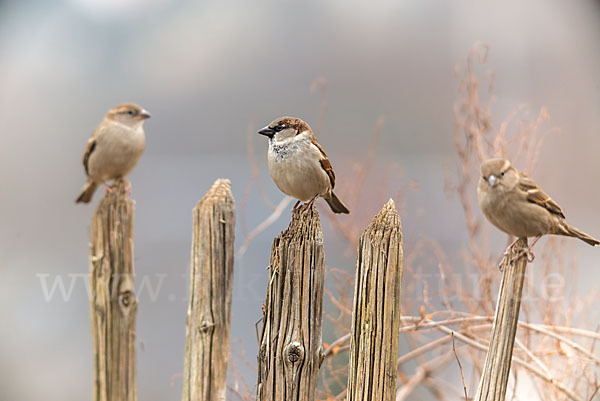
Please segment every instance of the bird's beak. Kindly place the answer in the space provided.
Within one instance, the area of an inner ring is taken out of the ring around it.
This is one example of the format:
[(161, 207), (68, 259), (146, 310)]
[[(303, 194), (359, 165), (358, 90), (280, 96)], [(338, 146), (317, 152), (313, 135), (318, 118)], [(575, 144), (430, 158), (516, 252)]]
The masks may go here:
[(150, 118), (151, 116), (151, 115), (146, 109), (142, 109), (140, 113), (139, 114), (140, 118), (144, 120)]
[(497, 178), (495, 175), (490, 175), (488, 179), (488, 182), (492, 188), (493, 187), (496, 185), (498, 179)]
[(258, 134), (264, 135), (270, 138), (274, 137), (275, 131), (268, 126), (266, 126), (258, 131)]

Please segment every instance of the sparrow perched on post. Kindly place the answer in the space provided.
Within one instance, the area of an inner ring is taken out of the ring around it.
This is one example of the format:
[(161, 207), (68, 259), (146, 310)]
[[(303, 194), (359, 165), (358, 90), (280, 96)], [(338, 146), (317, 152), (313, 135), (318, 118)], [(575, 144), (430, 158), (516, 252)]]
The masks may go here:
[(133, 170), (145, 148), (145, 136), (142, 123), (151, 116), (149, 112), (135, 104), (123, 104), (110, 109), (104, 119), (95, 130), (89, 140), (83, 156), (83, 164), (88, 180), (76, 202), (89, 203), (98, 185), (110, 180), (123, 178)]
[[(492, 224), (504, 232), (517, 237), (537, 237), (525, 252), (533, 261), (533, 255), (530, 250), (543, 234), (551, 234), (575, 237), (593, 246), (600, 245), (599, 241), (567, 223), (563, 212), (559, 205), (555, 202), (528, 176), (514, 168), (508, 160), (498, 158), (485, 161), (481, 166), (481, 177), (479, 181), (477, 190), (479, 204), (484, 215)], [(516, 242), (515, 240), (508, 248), (505, 256)]]
[(346, 214), (350, 212), (333, 191), (335, 184), (335, 175), (330, 162), (324, 150), (318, 143), (309, 125), (301, 119), (290, 117), (280, 117), (257, 132), (270, 138), (267, 158), (269, 171), (277, 187), (286, 194), (299, 200), (294, 207), (294, 211), (301, 201), (308, 202), (311, 206), (319, 195), (326, 200), (333, 212)]

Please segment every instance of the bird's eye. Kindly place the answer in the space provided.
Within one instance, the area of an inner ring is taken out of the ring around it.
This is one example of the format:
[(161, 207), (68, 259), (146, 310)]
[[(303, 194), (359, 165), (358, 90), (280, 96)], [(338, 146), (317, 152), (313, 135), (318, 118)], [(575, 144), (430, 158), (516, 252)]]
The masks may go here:
[(505, 171), (502, 171), (501, 174), (502, 178), (505, 174)]
[(128, 109), (127, 114), (132, 115), (136, 114), (135, 113), (133, 110), (129, 110)]
[(286, 128), (286, 126), (282, 124), (280, 124), (275, 127), (275, 131), (277, 132), (281, 131)]

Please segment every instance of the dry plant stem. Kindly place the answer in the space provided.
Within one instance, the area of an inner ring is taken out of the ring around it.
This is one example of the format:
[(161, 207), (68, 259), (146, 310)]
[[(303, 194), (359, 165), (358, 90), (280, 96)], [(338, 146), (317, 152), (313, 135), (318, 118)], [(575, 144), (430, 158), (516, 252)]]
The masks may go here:
[(443, 336), (411, 351), (405, 354), (398, 358), (396, 363), (399, 366), (404, 363), (435, 348), (436, 348), (445, 343), (453, 339), (453, 337), (449, 336)]
[(550, 377), (551, 373), (546, 365), (538, 358), (535, 355), (527, 346), (521, 342), (517, 336), (515, 340), (516, 345), (525, 352), (525, 353), (544, 373), (545, 374)]
[[(569, 334), (596, 339), (600, 337), (598, 334), (592, 331), (558, 326), (552, 326), (535, 324), (519, 321), (519, 326), (527, 330), (533, 331), (554, 338), (568, 346), (582, 353), (592, 361), (598, 365), (597, 358), (579, 344), (563, 336), (559, 335), (553, 332), (563, 332)], [(401, 327), (399, 333), (414, 332), (423, 332), (428, 331), (452, 324), (470, 324), (478, 322), (493, 322), (493, 317), (487, 316), (468, 316), (438, 321), (434, 321), (417, 316), (401, 316), (402, 321), (416, 322), (415, 324)], [(451, 334), (429, 342), (401, 356), (396, 362), (400, 365), (441, 345), (451, 340)], [(324, 359), (340, 353), (349, 350), (350, 332), (335, 340), (327, 349), (324, 354)], [(466, 326), (471, 330), (478, 330), (491, 327), (487, 325), (472, 325)], [(450, 333), (451, 328), (445, 328), (447, 333)], [(543, 371), (549, 378), (550, 376), (549, 372)], [(482, 345), (482, 350), (488, 350)], [(462, 331), (458, 329), (457, 334)], [(523, 350), (528, 354), (528, 350)]]
[(441, 325), (460, 324), (467, 323), (471, 323), (483, 321), (491, 322), (494, 320), (490, 317), (484, 316), (471, 316), (458, 318), (448, 319), (440, 321), (424, 321), (423, 318), (414, 316), (402, 316), (401, 320), (412, 320), (416, 322), (413, 326), (405, 326), (400, 329), (401, 332), (422, 330), (434, 328)]
[(329, 346), (325, 351), (323, 355), (323, 359), (327, 359), (327, 358), (340, 352), (343, 348), (347, 346), (350, 339), (350, 333), (347, 334), (339, 338), (329, 345)]
[[(489, 347), (475, 400), (480, 401), (504, 401), (509, 378), (512, 355), (517, 329), (523, 286), (527, 263), (527, 254), (519, 253), (519, 249), (527, 249), (527, 238), (522, 238), (517, 241), (516, 246), (506, 259), (510, 262), (505, 264), (499, 294)], [(519, 255), (518, 259), (514, 258)]]
[[(559, 332), (577, 336), (591, 338), (596, 340), (600, 340), (600, 333), (588, 330), (576, 328), (560, 326), (527, 323), (524, 327), (531, 328), (529, 329), (540, 331), (539, 329), (545, 329), (550, 332)], [(523, 325), (523, 321), (518, 324)]]
[(257, 401), (314, 401), (319, 369), (322, 359), (321, 337), (323, 290), (325, 265), (323, 237), (319, 216), (317, 210), (313, 207), (301, 210), (292, 220), (287, 230), (274, 240), (270, 260), (270, 276), (264, 308), (264, 322), (261, 335), (258, 362)]
[(226, 394), (226, 376), (228, 363), (234, 252), (235, 205), (229, 180), (218, 179), (193, 210), (193, 232), (190, 273), (190, 300), (187, 313), (186, 338), (183, 380), (182, 401), (224, 401)]
[(460, 361), (455, 345), (454, 333), (453, 332), (451, 336), (452, 340), (452, 349), (459, 367), (460, 372), (462, 381), (465, 399), (465, 401), (469, 401), (468, 395), (467, 392), (467, 388), (464, 375), (462, 363)]
[[(534, 366), (514, 356), (511, 361), (521, 366), (525, 369), (539, 378), (554, 386), (558, 390), (564, 394), (570, 399), (576, 401), (582, 401), (582, 399), (578, 397), (571, 391), (565, 387), (562, 383), (541, 371)], [(440, 325), (437, 329), (447, 334), (454, 333), (455, 338), (475, 348), (485, 352), (489, 349), (484, 345), (464, 335), (454, 331), (446, 326)]]
[(534, 324), (530, 324), (526, 322), (519, 322), (519, 325), (529, 329), (554, 338), (559, 341), (565, 344), (584, 355), (594, 362), (596, 365), (600, 365), (600, 358), (599, 358), (576, 343), (565, 337), (555, 333), (551, 330)]
[(248, 249), (252, 241), (261, 233), (274, 223), (281, 215), (288, 205), (288, 204), (294, 199), (286, 195), (279, 203), (275, 208), (271, 214), (258, 225), (249, 233), (248, 233), (244, 242), (240, 247), (237, 252), (237, 256), (239, 257), (243, 256)]
[(411, 393), (416, 389), (418, 385), (424, 383), (431, 375), (434, 370), (444, 366), (448, 361), (452, 355), (452, 353), (446, 353), (423, 364), (418, 367), (414, 376), (411, 377), (405, 384), (400, 387), (396, 393), (395, 401), (405, 401)]
[(135, 332), (137, 301), (134, 290), (133, 251), (133, 231), (134, 201), (128, 198), (128, 192), (123, 181), (118, 181), (100, 203), (93, 216), (92, 225), (92, 242), (90, 246), (90, 260), (91, 320), (94, 355), (94, 374), (93, 397), (95, 401), (133, 401), (137, 400), (135, 348)]
[(397, 363), (400, 319), (400, 303), (402, 272), (402, 233), (400, 219), (391, 199), (371, 222), (359, 239), (350, 350), (347, 401), (367, 400), (392, 401), (396, 394)]

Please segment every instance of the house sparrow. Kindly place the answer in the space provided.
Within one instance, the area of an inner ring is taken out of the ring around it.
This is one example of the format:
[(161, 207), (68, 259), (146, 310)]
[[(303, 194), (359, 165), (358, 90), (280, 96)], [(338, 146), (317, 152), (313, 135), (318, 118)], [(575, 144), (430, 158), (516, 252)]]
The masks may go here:
[(270, 138), (267, 158), (269, 170), (273, 180), (279, 189), (286, 194), (299, 200), (294, 207), (294, 211), (301, 201), (308, 202), (311, 206), (317, 197), (321, 196), (329, 205), (334, 213), (341, 213), (348, 214), (349, 210), (340, 200), (333, 191), (335, 184), (335, 175), (330, 162), (324, 150), (318, 143), (314, 134), (308, 124), (300, 119), (291, 117), (281, 117), (257, 132)]
[[(563, 212), (559, 205), (555, 202), (528, 176), (514, 168), (508, 160), (499, 158), (485, 161), (481, 167), (481, 177), (479, 181), (477, 190), (479, 204), (485, 216), (491, 223), (504, 232), (517, 237), (537, 237), (525, 253), (533, 261), (533, 255), (530, 249), (539, 239), (542, 235), (551, 234), (568, 236), (578, 238), (593, 246), (600, 244), (597, 240), (567, 223)], [(508, 248), (505, 257), (516, 242), (515, 240)]]
[(89, 203), (98, 185), (112, 179), (121, 179), (131, 172), (136, 165), (145, 148), (145, 136), (143, 128), (143, 121), (150, 117), (150, 113), (136, 104), (123, 104), (110, 109), (104, 119), (95, 130), (89, 140), (83, 156), (83, 164), (88, 180), (75, 203)]

